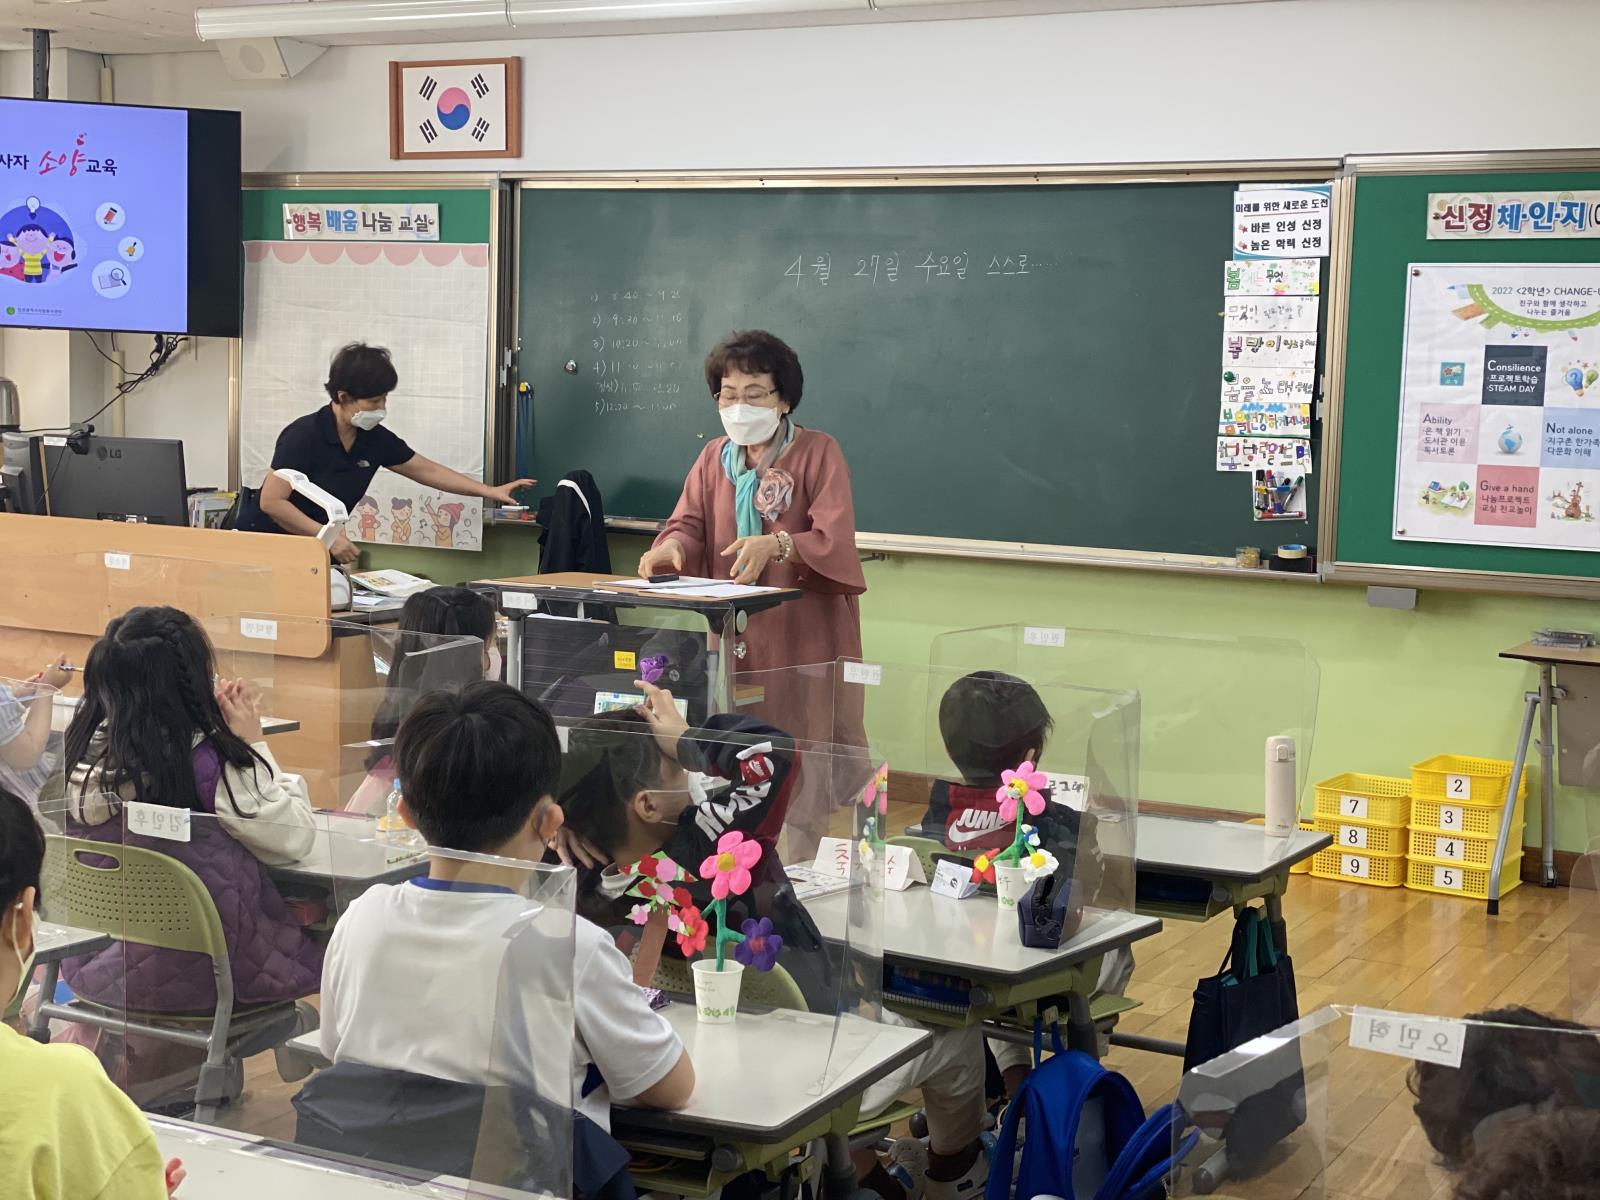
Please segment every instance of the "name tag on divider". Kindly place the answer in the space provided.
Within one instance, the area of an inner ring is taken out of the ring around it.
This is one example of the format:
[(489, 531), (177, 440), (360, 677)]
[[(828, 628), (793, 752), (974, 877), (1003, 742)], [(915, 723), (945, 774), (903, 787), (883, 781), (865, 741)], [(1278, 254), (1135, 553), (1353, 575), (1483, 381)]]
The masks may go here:
[(137, 802), (128, 802), (124, 805), (125, 825), (127, 833), (186, 843), (191, 840), (190, 827), (192, 811), (153, 804)]
[(852, 847), (850, 839), (831, 837), (824, 837), (819, 840), (818, 847), (812, 867), (813, 871), (826, 877), (846, 879), (849, 877), (852, 858)]
[(947, 896), (954, 899), (966, 899), (978, 893), (978, 885), (972, 881), (970, 867), (964, 864), (948, 860), (939, 861), (930, 889), (936, 894)]
[(1351, 1047), (1457, 1068), (1461, 1065), (1466, 1027), (1463, 1021), (1445, 1019), (1357, 1007), (1351, 1015), (1349, 1041)]
[(1046, 773), (1053, 803), (1059, 804), (1080, 812), (1085, 810), (1089, 787), (1089, 782), (1086, 776)]

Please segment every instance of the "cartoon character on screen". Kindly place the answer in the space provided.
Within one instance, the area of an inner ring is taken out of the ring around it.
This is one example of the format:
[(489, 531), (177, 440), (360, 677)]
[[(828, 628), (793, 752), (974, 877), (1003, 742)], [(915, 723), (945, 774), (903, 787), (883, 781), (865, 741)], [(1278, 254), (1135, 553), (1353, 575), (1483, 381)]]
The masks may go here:
[(51, 247), (48, 258), (49, 263), (58, 274), (74, 269), (78, 265), (75, 246), (69, 237), (60, 236), (55, 239)]
[(437, 548), (452, 548), (455, 528), (460, 521), (465, 508), (465, 504), (458, 502), (445, 503), (435, 507), (432, 503), (432, 499), (429, 497), (424, 500), (423, 515), (432, 527)]
[(25, 283), (44, 283), (51, 268), (45, 264), (55, 240), (42, 226), (32, 223), (22, 225), (7, 238), (20, 254), (23, 266), (22, 278)]
[(0, 253), (0, 275), (30, 284), (41, 284), (53, 281), (76, 264), (76, 248), (70, 227), (60, 214), (42, 205), (38, 197), (29, 197), (25, 203), (0, 214), (0, 247), (4, 247), (4, 253)]
[(354, 518), (356, 524), (358, 540), (369, 542), (375, 540), (379, 522), (379, 504), (370, 494), (362, 497), (355, 505)]
[(20, 282), (23, 278), (23, 266), (20, 251), (8, 241), (0, 241), (0, 277), (10, 278)]
[(413, 530), (412, 515), (413, 501), (407, 497), (393, 497), (391, 501), (391, 515), (390, 540), (392, 544), (410, 544)]

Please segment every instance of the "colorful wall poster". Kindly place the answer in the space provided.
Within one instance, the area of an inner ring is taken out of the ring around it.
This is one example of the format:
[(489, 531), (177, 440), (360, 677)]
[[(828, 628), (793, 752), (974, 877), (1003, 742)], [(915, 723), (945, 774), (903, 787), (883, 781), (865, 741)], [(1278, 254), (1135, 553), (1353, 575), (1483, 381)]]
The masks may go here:
[(1315, 258), (1294, 258), (1290, 259), (1244, 259), (1227, 261), (1224, 265), (1224, 297), (1243, 296), (1317, 296), (1320, 292), (1321, 259)]
[(1600, 264), (1413, 264), (1409, 269), (1394, 520), (1396, 539), (1600, 551), (1600, 526), (1594, 513), (1600, 484)]
[(1589, 238), (1600, 237), (1600, 191), (1546, 191), (1503, 194), (1459, 193), (1431, 193), (1428, 201), (1427, 236), (1428, 240), (1483, 240)]
[(437, 203), (392, 203), (354, 204), (286, 203), (282, 205), (285, 240), (382, 241), (439, 241), (439, 216)]
[(1309, 438), (1231, 437), (1218, 436), (1217, 441), (1217, 471), (1245, 471), (1257, 468), (1290, 469), (1304, 473), (1311, 473), (1312, 463)]
[[(242, 478), (255, 487), (268, 467), (279, 431), (294, 419), (328, 403), (323, 387), (332, 353), (350, 341), (389, 347), (399, 379), (386, 425), (428, 457), (477, 479), (482, 479), (489, 353), (487, 335), (493, 280), (486, 244), (397, 244), (253, 241), (245, 243), (245, 326), (240, 439)], [(483, 501), (428, 489), (389, 470), (378, 470), (367, 493), (352, 508), (345, 533), (354, 541), (466, 550), (481, 550)]]
[(1278, 368), (1239, 370), (1225, 367), (1222, 371), (1218, 433), (1224, 436), (1275, 436), (1310, 437), (1316, 373), (1310, 369)]
[(1331, 185), (1290, 185), (1240, 189), (1235, 192), (1233, 210), (1234, 220), (1233, 243), (1235, 259), (1274, 259), (1288, 257), (1325, 257), (1329, 254), (1331, 217)]

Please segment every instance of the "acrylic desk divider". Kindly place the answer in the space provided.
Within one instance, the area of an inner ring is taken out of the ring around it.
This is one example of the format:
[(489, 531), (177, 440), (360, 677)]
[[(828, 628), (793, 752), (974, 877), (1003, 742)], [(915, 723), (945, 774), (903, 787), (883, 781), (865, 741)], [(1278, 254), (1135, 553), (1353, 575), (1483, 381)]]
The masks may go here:
[[(669, 701), (657, 698), (665, 718), (647, 722), (634, 710), (587, 718), (569, 727), (560, 792), (567, 830), (594, 843), (610, 863), (580, 900), (578, 911), (618, 937), (634, 959), (636, 981), (658, 988), (695, 1017), (684, 1035), (712, 1048), (722, 1025), (745, 1025), (738, 1037), (763, 1044), (795, 1040), (802, 1061), (815, 1068), (812, 1087), (822, 1088), (848, 1071), (876, 1036), (881, 1016), (883, 870), (874, 769), (863, 754), (841, 763), (831, 747), (800, 743), (771, 727), (718, 714), (702, 728), (686, 727)], [(811, 775), (840, 784), (834, 806), (837, 855), (830, 852), (826, 880), (811, 879), (815, 849), (794, 860), (783, 855), (798, 839), (790, 824), (803, 779)], [(697, 1072), (728, 1072), (750, 1087), (761, 1087), (760, 1067), (734, 1051), (712, 1062), (697, 1056)], [(807, 907), (814, 889), (840, 902), (844, 917), (824, 934)], [(790, 862), (807, 869), (797, 883), (784, 869)]]
[[(1539, 1195), (1579, 1194), (1593, 1179), (1576, 1177), (1600, 1133), (1600, 1035), (1590, 1029), (1561, 1027), (1528, 1010), (1503, 1011), (1490, 1021), (1340, 1006), (1310, 1012), (1297, 1022), (1192, 1069), (1183, 1077), (1176, 1098), (1181, 1111), (1172, 1149), (1182, 1157), (1167, 1179), (1171, 1196), (1323, 1197), (1448, 1196), (1467, 1171), (1484, 1185), (1490, 1176), (1504, 1185), (1541, 1169)], [(1148, 1109), (1172, 1097), (1143, 1097)]]

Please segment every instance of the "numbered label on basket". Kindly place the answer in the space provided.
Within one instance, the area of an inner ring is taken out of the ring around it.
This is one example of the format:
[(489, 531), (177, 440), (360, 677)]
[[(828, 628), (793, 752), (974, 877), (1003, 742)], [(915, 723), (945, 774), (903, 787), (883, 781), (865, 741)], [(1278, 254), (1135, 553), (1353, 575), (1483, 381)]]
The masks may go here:
[(1453, 800), (1472, 800), (1472, 777), (1464, 775), (1448, 775), (1446, 783), (1446, 795)]
[(1341, 856), (1340, 872), (1343, 876), (1360, 879), (1371, 879), (1371, 860), (1363, 856), (1346, 854)]
[(1439, 827), (1450, 832), (1458, 832), (1464, 829), (1464, 815), (1463, 810), (1460, 806), (1448, 805), (1440, 805), (1439, 810)]
[(1440, 837), (1435, 840), (1435, 857), (1463, 863), (1465, 859), (1465, 849), (1463, 840), (1458, 837)]
[(1433, 884), (1435, 888), (1458, 891), (1463, 889), (1463, 871), (1456, 867), (1441, 867), (1434, 867), (1433, 876)]
[(1339, 841), (1342, 848), (1349, 849), (1368, 849), (1368, 831), (1365, 827), (1357, 826), (1341, 826)]
[(1360, 820), (1368, 820), (1369, 810), (1369, 801), (1366, 797), (1343, 795), (1340, 799), (1340, 816)]

